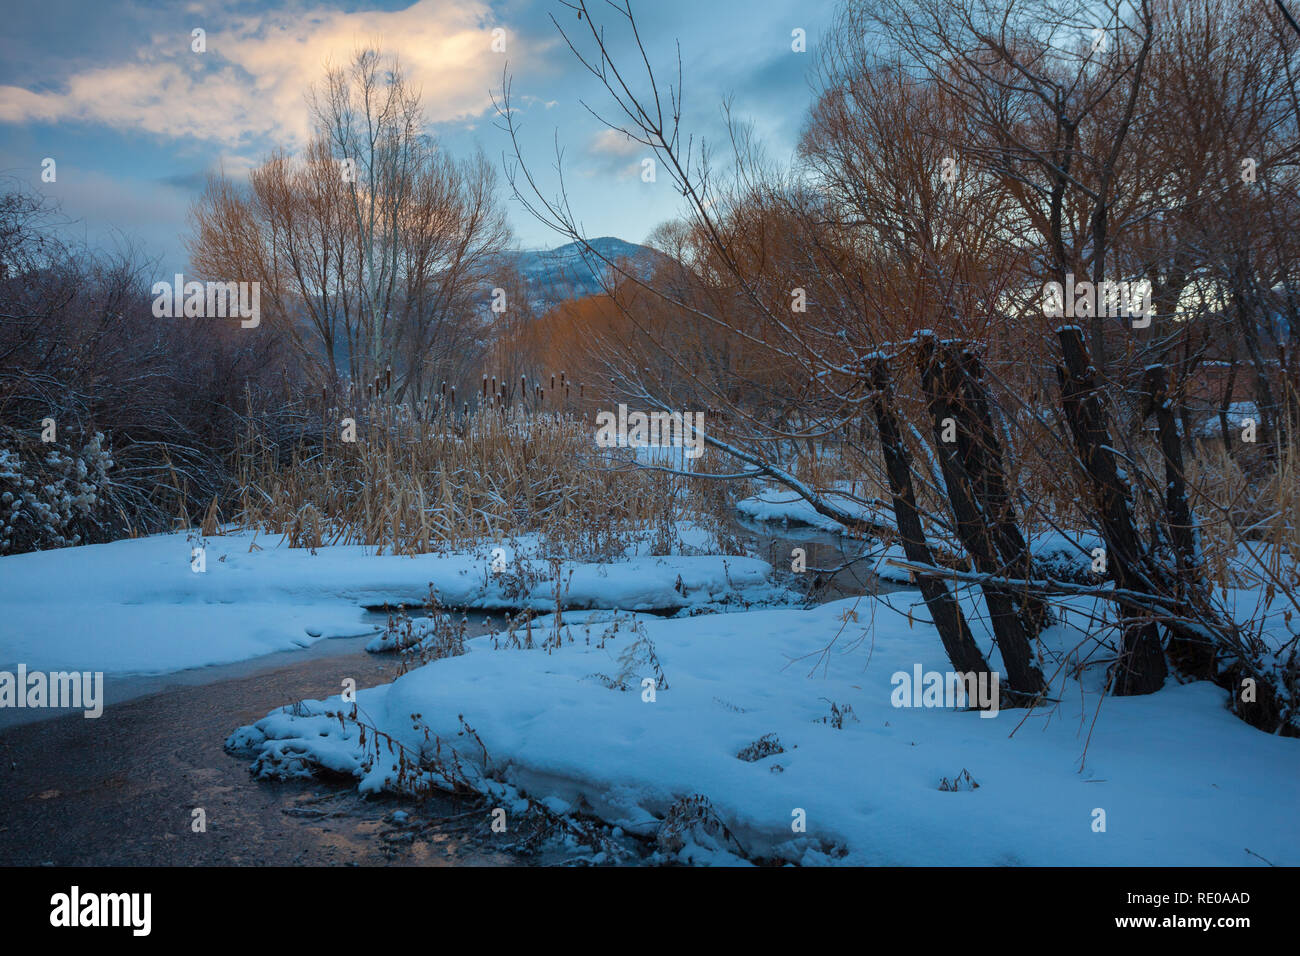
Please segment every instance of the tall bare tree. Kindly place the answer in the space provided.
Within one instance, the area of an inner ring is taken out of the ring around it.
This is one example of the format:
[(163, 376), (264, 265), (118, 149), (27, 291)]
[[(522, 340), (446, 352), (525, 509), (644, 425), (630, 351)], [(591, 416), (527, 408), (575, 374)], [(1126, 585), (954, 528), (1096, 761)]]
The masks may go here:
[(485, 339), (493, 274), (511, 237), (497, 195), (495, 170), (481, 154), (458, 162), (426, 135), (420, 102), (396, 60), (364, 48), (346, 68), (328, 68), (323, 84), (308, 97), (318, 135), (299, 156), (276, 152), (250, 174), (247, 190), (222, 177), (214, 177), (191, 213), (197, 230), (189, 246), (194, 267), (205, 274), (262, 283), (261, 297), (270, 319), (312, 362), (321, 384), (334, 388), (345, 377), (360, 386), (382, 379), (394, 398), (425, 397), (444, 380), (464, 375), (473, 365)]

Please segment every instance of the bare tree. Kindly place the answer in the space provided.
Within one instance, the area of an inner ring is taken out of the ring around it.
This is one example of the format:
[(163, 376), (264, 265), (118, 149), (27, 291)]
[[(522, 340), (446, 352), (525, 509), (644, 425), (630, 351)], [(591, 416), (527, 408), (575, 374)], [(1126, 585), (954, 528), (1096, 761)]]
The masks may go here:
[[(1176, 275), (1212, 269), (1205, 252), (1185, 242), (1178, 258), (1129, 237), (1161, 212), (1178, 146), (1149, 162), (1141, 147), (1151, 144), (1150, 57), (1162, 30), (1158, 1), (1092, 4), (1058, 0), (876, 0), (846, 4), (801, 154), (803, 166), (783, 173), (760, 163), (743, 130), (732, 125), (733, 175), (720, 181), (706, 149), (681, 130), (681, 79), (662, 87), (626, 3), (600, 8), (610, 23), (593, 22), (591, 4), (574, 0), (576, 26), (558, 24), (567, 43), (608, 99), (608, 125), (655, 153), (661, 173), (687, 202), (681, 276), (649, 282), (623, 271), (612, 294), (642, 350), (595, 346), (610, 378), (607, 396), (671, 410), (684, 397), (707, 405), (709, 445), (741, 465), (714, 478), (767, 478), (795, 491), (820, 512), (858, 531), (900, 539), (912, 573), (981, 588), (997, 644), (1020, 701), (1034, 702), (1044, 686), (1030, 650), (1047, 596), (1071, 590), (1038, 570), (1025, 545), (1024, 525), (1100, 531), (1109, 561), (1110, 589), (1080, 586), (1110, 602), (1118, 638), (1109, 686), (1119, 693), (1149, 693), (1162, 686), (1167, 666), (1162, 640), (1213, 652), (1212, 676), (1201, 653), (1178, 653), (1177, 665), (1231, 687), (1242, 674), (1266, 682), (1266, 655), (1205, 586), (1182, 450), (1165, 376), (1126, 377), (1135, 350), (1125, 343), (1123, 369), (1107, 345), (1120, 326), (1094, 308), (1086, 329), (1045, 321), (1042, 282), (1076, 273), (1096, 283), (1159, 272), (1167, 309), (1179, 309), (1206, 285)], [(516, 141), (511, 181), (526, 208), (573, 241), (584, 241), (563, 185), (549, 197), (532, 177)], [(980, 668), (982, 658), (947, 587), (926, 585), (922, 594), (955, 666)], [(713, 328), (748, 350), (739, 365), (714, 367), (697, 360), (683, 328)], [(840, 487), (809, 464), (831, 441), (837, 457), (875, 475), (879, 498)], [(1140, 350), (1181, 348), (1191, 368), (1204, 348), (1173, 331), (1115, 338)], [(1232, 705), (1257, 726), (1296, 728), (1282, 694), (1254, 708)], [(621, 26), (636, 50), (625, 62), (612, 53), (611, 31)], [(507, 80), (500, 103), (503, 126), (517, 134)], [(790, 459), (802, 442), (811, 454)]]
[(444, 380), (467, 372), (483, 343), (493, 274), (510, 237), (497, 197), (494, 171), (481, 154), (459, 162), (449, 156), (424, 133), (420, 102), (397, 63), (368, 48), (359, 52), (347, 68), (329, 68), (323, 86), (309, 97), (318, 135), (300, 157), (277, 152), (251, 173), (247, 191), (218, 176), (192, 210), (197, 232), (189, 245), (194, 266), (205, 274), (260, 282), (272, 323), (313, 361), (320, 384), (336, 388), (344, 375), (359, 387), (381, 380), (395, 399), (426, 396)]

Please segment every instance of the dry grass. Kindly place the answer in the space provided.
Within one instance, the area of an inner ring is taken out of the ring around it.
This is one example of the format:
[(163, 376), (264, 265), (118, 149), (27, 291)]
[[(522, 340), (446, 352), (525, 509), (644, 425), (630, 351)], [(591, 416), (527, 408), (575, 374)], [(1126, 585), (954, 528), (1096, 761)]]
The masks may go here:
[[(1219, 438), (1186, 441), (1184, 449), (1188, 497), (1197, 517), (1203, 555), (1211, 580), (1223, 587), (1274, 583), (1275, 587), (1300, 588), (1300, 446), (1284, 446), (1275, 467), (1264, 460), (1262, 449), (1243, 444), (1230, 455)], [(1010, 486), (1019, 490), (1017, 508), (1022, 527), (1034, 531), (1054, 529), (1068, 531), (1091, 528), (1090, 490), (1081, 486), (1069, 435), (1053, 418), (1038, 419), (1026, 413), (1017, 417), (1011, 432), (1014, 453), (1003, 455)], [(865, 456), (833, 441), (800, 450), (792, 470), (801, 480), (820, 490), (846, 490), (863, 499), (889, 500), (890, 494), (872, 429)], [(1135, 490), (1135, 516), (1142, 528), (1163, 517), (1164, 463), (1153, 433), (1137, 429), (1125, 437), (1122, 449)], [(923, 446), (908, 432), (915, 489), (924, 509), (944, 522), (949, 518), (948, 503), (927, 473), (933, 470)]]
[[(468, 413), (422, 416), (410, 407), (371, 403), (359, 412), (331, 411), (291, 442), (272, 441), (251, 425), (238, 459), (237, 526), (285, 535), (291, 547), (313, 548), (336, 544), (364, 544), (402, 555), (471, 548), (486, 541), (500, 542), (535, 533), (546, 553), (596, 560), (616, 556), (636, 537), (651, 536), (651, 553), (666, 553), (680, 546), (679, 526), (689, 520), (719, 531), (721, 550), (728, 553), (739, 547), (724, 534), (729, 495), (712, 487), (688, 493), (689, 478), (633, 468), (594, 446), (594, 426), (570, 414), (484, 406)], [(356, 442), (342, 441), (344, 417), (356, 420)]]
[[(1261, 467), (1255, 456), (1240, 454), (1230, 456), (1219, 441), (1208, 441), (1200, 444), (1187, 463), (1189, 494), (1200, 521), (1202, 548), (1212, 576), (1221, 585), (1274, 583), (1275, 587), (1300, 589), (1300, 453), (1300, 447), (1284, 447), (1275, 468)], [(1229, 573), (1228, 561), (1235, 559), (1234, 575)], [(1248, 580), (1238, 580), (1244, 570)]]
[[(600, 561), (620, 555), (633, 540), (649, 541), (651, 553), (667, 553), (680, 547), (679, 529), (686, 520), (709, 528), (721, 553), (743, 553), (731, 532), (734, 500), (751, 492), (745, 484), (691, 479), (632, 467), (593, 445), (594, 426), (570, 411), (485, 406), (457, 414), (422, 414), (409, 406), (364, 402), (355, 410), (330, 409), (290, 440), (269, 438), (251, 424), (238, 454), (236, 526), (285, 535), (291, 548), (364, 543), (397, 555), (449, 551), (536, 534), (545, 554)], [(1261, 467), (1253, 447), (1228, 455), (1220, 441), (1204, 440), (1186, 443), (1189, 496), (1198, 518), (1209, 577), (1224, 587), (1237, 584), (1242, 563), (1260, 565), (1254, 581), (1295, 589), (1300, 533), (1300, 449), (1286, 448), (1276, 469)], [(1071, 446), (1056, 422), (1018, 415), (1013, 430), (1014, 453), (1005, 455), (1011, 486), (1020, 489), (1020, 519), (1026, 529), (1079, 529), (1089, 525), (1082, 489), (1076, 485)], [(792, 470), (815, 489), (845, 489), (862, 498), (890, 498), (878, 454), (861, 454), (838, 442), (801, 443)], [(1163, 466), (1151, 436), (1135, 433), (1127, 438), (1133, 474), (1153, 477), (1138, 484), (1137, 517), (1147, 527), (1159, 509)], [(933, 467), (921, 445), (909, 434), (918, 495), (931, 515), (946, 516), (947, 507), (927, 474)], [(356, 420), (356, 442), (342, 441), (342, 419)], [(711, 470), (728, 470), (727, 464), (710, 462)], [(204, 527), (217, 520), (211, 508)]]

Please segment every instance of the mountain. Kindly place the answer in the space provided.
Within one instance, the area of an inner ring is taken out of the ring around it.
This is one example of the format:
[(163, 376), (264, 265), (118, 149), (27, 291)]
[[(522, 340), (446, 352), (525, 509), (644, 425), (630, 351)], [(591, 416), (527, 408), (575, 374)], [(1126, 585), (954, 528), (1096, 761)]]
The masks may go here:
[(565, 300), (603, 293), (602, 279), (608, 278), (611, 270), (600, 257), (619, 263), (627, 271), (643, 279), (649, 278), (656, 262), (663, 255), (648, 247), (613, 237), (602, 237), (588, 241), (593, 252), (578, 243), (571, 243), (552, 250), (519, 251), (511, 254), (513, 263), (528, 284), (530, 304), (538, 315)]

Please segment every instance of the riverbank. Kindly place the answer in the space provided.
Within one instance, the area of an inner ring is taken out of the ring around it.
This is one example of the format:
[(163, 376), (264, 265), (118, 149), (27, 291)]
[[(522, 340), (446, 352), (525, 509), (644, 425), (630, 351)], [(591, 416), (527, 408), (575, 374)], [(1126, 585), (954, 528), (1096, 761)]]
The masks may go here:
[[(442, 865), (514, 865), (533, 861), (497, 850), (485, 815), (480, 826), (457, 822), (413, 833), (412, 823), (454, 816), (473, 806), (447, 796), (416, 804), (384, 797), (364, 798), (349, 783), (325, 778), (275, 785), (251, 779), (245, 762), (223, 752), (222, 741), (235, 723), (254, 719), (285, 700), (316, 697), (335, 691), (347, 677), (363, 688), (391, 681), (397, 669), (394, 659), (365, 653), (363, 639), (328, 643), (340, 650), (311, 659), (299, 657), (283, 667), (262, 660), (253, 673), (179, 686), (110, 706), (96, 721), (70, 715), (0, 731), (0, 865), (55, 866)], [(202, 809), (207, 832), (194, 832), (195, 809)]]

